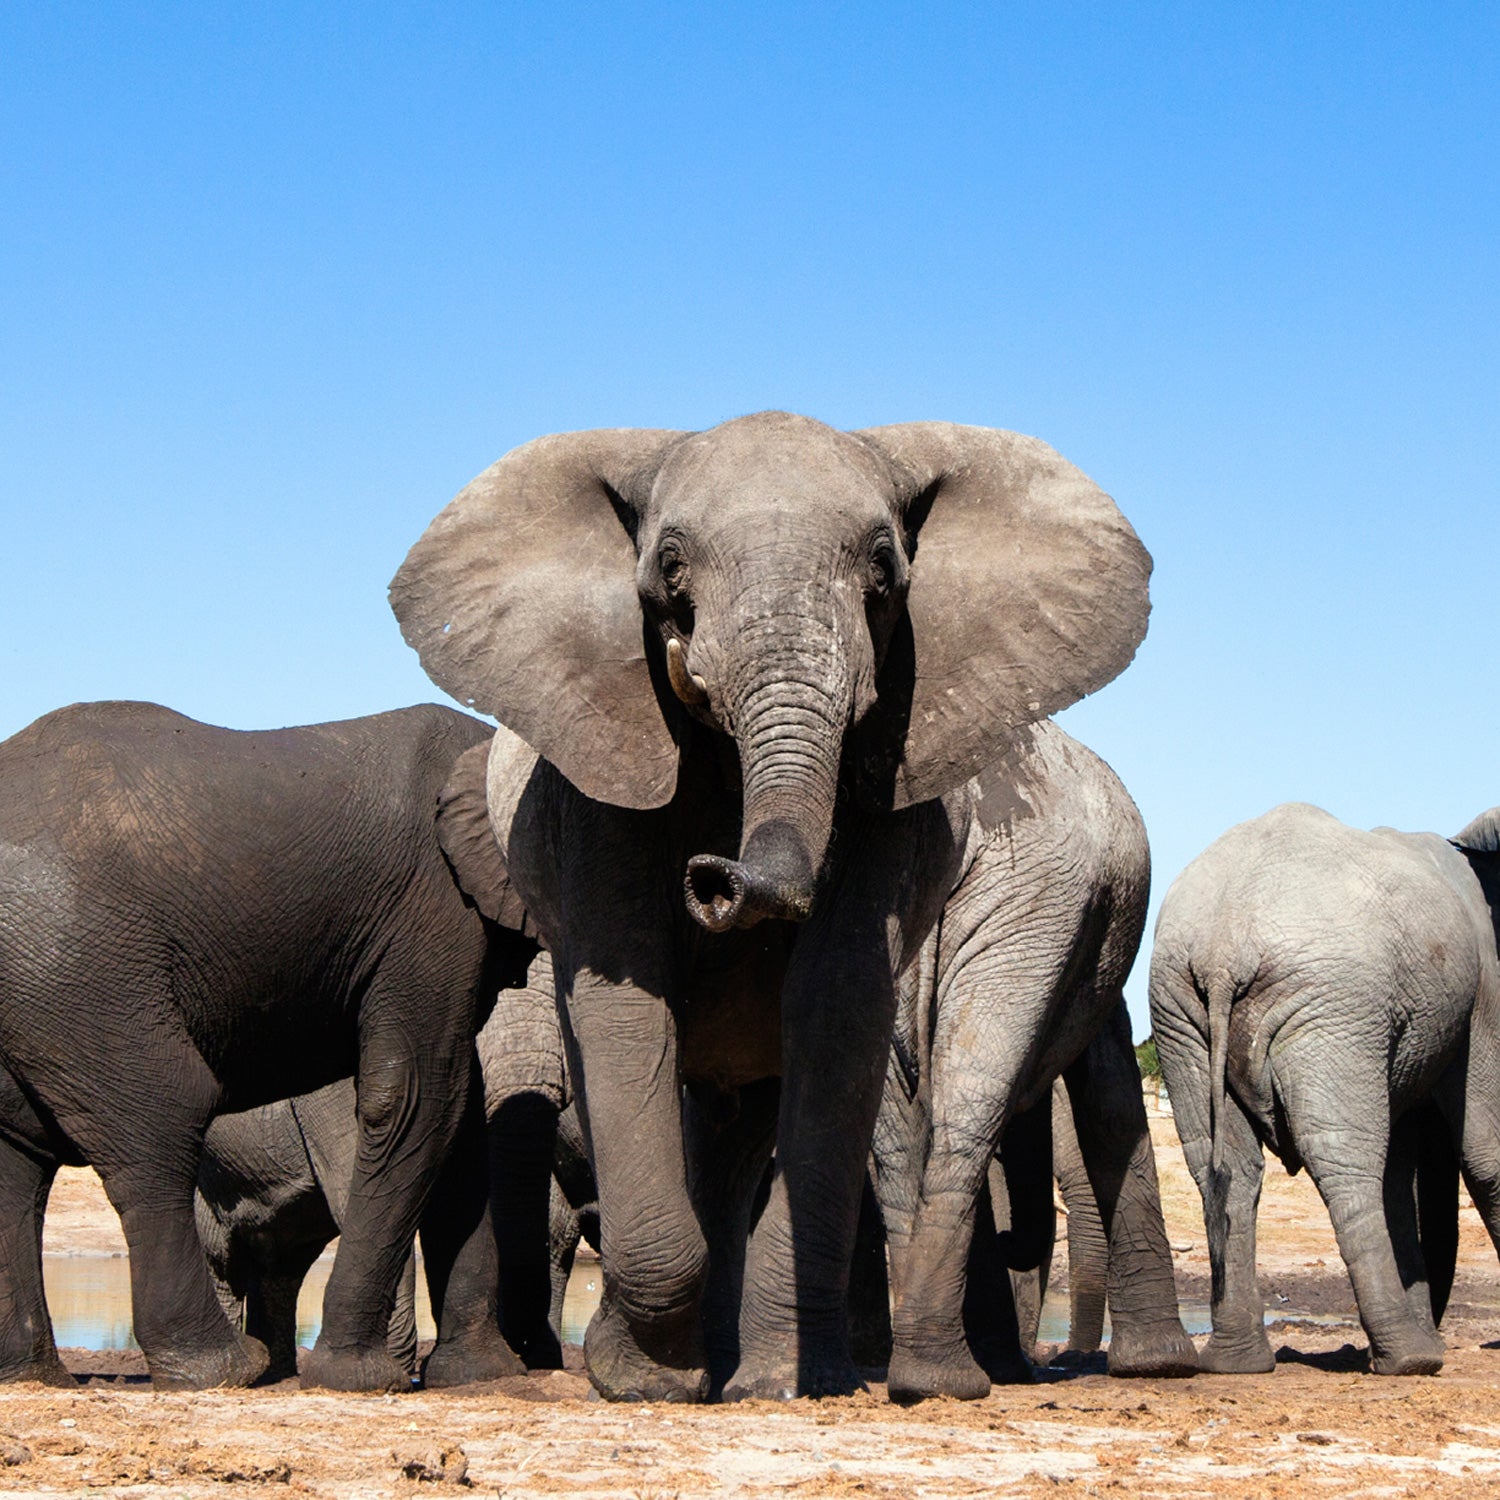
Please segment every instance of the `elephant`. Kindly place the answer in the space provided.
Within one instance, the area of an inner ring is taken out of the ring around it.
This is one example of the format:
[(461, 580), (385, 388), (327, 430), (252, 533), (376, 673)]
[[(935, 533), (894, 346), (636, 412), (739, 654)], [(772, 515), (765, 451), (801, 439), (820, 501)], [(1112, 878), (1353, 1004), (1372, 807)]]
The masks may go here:
[[(537, 952), (522, 984), (501, 989), (475, 1044), (481, 1068), (487, 1127), (492, 1217), (497, 1243), (499, 1328), (528, 1367), (561, 1367), (560, 1306), (580, 1235), (598, 1247), (593, 1181), (568, 1087), (548, 954)], [(207, 1132), (194, 1203), (198, 1227), (225, 1311), (235, 1320), (243, 1307), (246, 1329), (270, 1349), (269, 1379), (296, 1374), (296, 1299), (309, 1268), (340, 1228), (354, 1166), (360, 1128), (353, 1082), (344, 1079), (313, 1093), (214, 1119)], [(417, 1343), (413, 1262), (409, 1260), (396, 1296), (388, 1340), (392, 1358), (414, 1373)], [(537, 1162), (544, 1162), (540, 1195), (533, 1180)]]
[(41, 1283), (40, 1235), (44, 1205), (58, 1163), (90, 1163), (98, 1170), (129, 1244), (135, 1333), (156, 1386), (246, 1385), (267, 1369), (266, 1347), (232, 1328), (219, 1304), (195, 1225), (194, 1193), (205, 1130), (214, 1116), (297, 1095), (352, 1074), (358, 1089), (359, 1145), (318, 1338), (303, 1383), (350, 1389), (404, 1389), (411, 1382), (387, 1349), (387, 1326), (401, 1270), (419, 1225), (440, 1338), (425, 1373), (434, 1384), (518, 1372), (520, 1363), (498, 1333), (473, 1037), (483, 1016), (481, 998), (518, 977), (535, 946), (518, 933), (495, 930), (457, 884), (435, 834), (441, 786), (459, 756), (491, 733), (469, 716), (431, 705), (330, 724), (255, 733), (210, 727), (151, 703), (80, 704), (48, 714), (0, 746), (0, 1377), (64, 1381)]
[[(297, 1375), (296, 1312), (299, 1289), (312, 1265), (341, 1230), (360, 1136), (354, 1080), (344, 1079), (304, 1096), (214, 1118), (205, 1135), (194, 1201), (195, 1219), (221, 1304), (230, 1320), (266, 1346), (270, 1360), (264, 1379), (277, 1380)], [(418, 1343), (415, 1298), (415, 1258), (409, 1256), (396, 1293), (387, 1340), (391, 1356), (412, 1378), (416, 1376)]]
[(1152, 1025), (1187, 1164), (1202, 1196), (1211, 1263), (1212, 1333), (1201, 1355), (1205, 1369), (1228, 1373), (1265, 1372), (1274, 1367), (1255, 1272), (1255, 1222), (1266, 1146), (1294, 1173), (1305, 1165), (1327, 1206), (1379, 1375), (1431, 1374), (1442, 1366), (1445, 1347), (1437, 1330), (1456, 1254), (1456, 1154), (1493, 1239), (1500, 1227), (1500, 1151), (1496, 1008), (1500, 1001), (1500, 959), (1492, 913), (1495, 854), (1462, 850), (1434, 834), (1355, 830), (1310, 804), (1287, 804), (1229, 830), (1184, 870), (1165, 897), (1157, 923), (1149, 984)]
[[(390, 586), (401, 630), (438, 686), (502, 726), (489, 754), (485, 804), (502, 861), (554, 962), (568, 1056), (599, 1191), (604, 1297), (584, 1340), (589, 1378), (606, 1399), (703, 1400), (709, 1387), (703, 1329), (709, 1253), (690, 1190), (683, 1088), (760, 1101), (710, 1133), (714, 1152), (745, 1164), (774, 1137), (775, 1177), (745, 1254), (738, 1366), (725, 1398), (839, 1394), (862, 1386), (847, 1343), (847, 1279), (900, 972), (913, 961), (958, 875), (972, 811), (963, 787), (1018, 731), (1107, 683), (1127, 666), (1146, 630), (1150, 557), (1109, 497), (1044, 443), (1015, 434), (939, 422), (843, 431), (785, 412), (762, 412), (698, 432), (621, 429), (544, 436), (511, 452), (464, 489), (414, 545)], [(747, 1210), (725, 1199), (709, 1209), (748, 1229)]]
[[(1194, 1346), (1181, 1325), (1151, 1142), (1122, 991), (1143, 931), (1150, 876), (1148, 844), (1138, 810), (1110, 767), (1053, 723), (1022, 733), (1008, 756), (977, 778), (969, 858), (915, 966), (902, 977), (894, 1047), (875, 1137), (875, 1160), (894, 1285), (893, 1340), (887, 1387), (895, 1400), (986, 1396), (992, 1379), (1029, 1378), (1006, 1268), (1031, 1271), (1051, 1255), (1053, 1228), (1053, 1085), (1065, 1079), (1079, 1150), (1107, 1243), (1107, 1283), (1113, 1325), (1108, 1368), (1115, 1374), (1186, 1375), (1198, 1369)], [(1003, 1195), (1010, 1225), (997, 1236), (988, 1202)], [(985, 1188), (998, 1149), (1005, 1192)]]

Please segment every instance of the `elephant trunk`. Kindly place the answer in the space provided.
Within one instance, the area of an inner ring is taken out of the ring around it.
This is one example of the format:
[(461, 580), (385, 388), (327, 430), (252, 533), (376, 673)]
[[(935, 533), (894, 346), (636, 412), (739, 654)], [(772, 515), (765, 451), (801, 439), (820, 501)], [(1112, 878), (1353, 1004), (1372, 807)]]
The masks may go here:
[(795, 649), (775, 651), (747, 691), (728, 704), (742, 767), (743, 817), (739, 859), (700, 854), (688, 862), (686, 897), (689, 913), (711, 932), (750, 926), (766, 917), (800, 921), (809, 915), (831, 835), (843, 742), (855, 705), (847, 651), (840, 646), (838, 630), (825, 627), (795, 631)]

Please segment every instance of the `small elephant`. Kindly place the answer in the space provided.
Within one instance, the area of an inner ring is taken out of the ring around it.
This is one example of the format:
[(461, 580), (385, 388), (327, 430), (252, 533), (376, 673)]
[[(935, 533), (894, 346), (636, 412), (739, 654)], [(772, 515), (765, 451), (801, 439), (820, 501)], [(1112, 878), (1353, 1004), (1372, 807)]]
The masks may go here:
[[(346, 1078), (308, 1095), (214, 1118), (206, 1132), (194, 1204), (197, 1226), (220, 1301), (231, 1322), (265, 1345), (270, 1356), (266, 1380), (289, 1378), (297, 1374), (296, 1315), (298, 1294), (309, 1269), (341, 1230), (354, 1171), (359, 1128), (354, 1082)], [(392, 1358), (412, 1377), (416, 1374), (418, 1345), (415, 1300), (415, 1257), (409, 1257), (398, 1288), (387, 1341)]]
[[(1266, 1146), (1294, 1172), (1305, 1164), (1328, 1208), (1378, 1374), (1428, 1374), (1441, 1368), (1444, 1348), (1435, 1326), (1452, 1272), (1456, 1188), (1448, 1130), (1455, 1132), (1466, 1177), (1493, 1239), (1500, 1226), (1497, 1041), (1500, 965), (1491, 910), (1495, 854), (1460, 850), (1437, 835), (1351, 829), (1316, 807), (1291, 803), (1231, 829), (1188, 866), (1169, 890), (1158, 918), (1150, 975), (1152, 1028), (1189, 1168), (1202, 1195), (1212, 1271), (1212, 1334), (1201, 1356), (1206, 1370), (1261, 1373), (1274, 1367), (1255, 1272), (1255, 1222)], [(1429, 1287), (1428, 1258), (1438, 1266), (1438, 1285)]]
[[(1081, 1152), (1108, 1244), (1108, 1298), (1113, 1322), (1109, 1366), (1113, 1374), (1184, 1375), (1197, 1370), (1195, 1350), (1180, 1321), (1152, 1148), (1122, 990), (1141, 939), (1149, 886), (1149, 851), (1138, 811), (1110, 767), (1051, 722), (1033, 727), (1009, 757), (977, 778), (969, 858), (914, 971), (903, 978), (895, 1041), (875, 1143), (880, 1199), (889, 1239), (895, 1299), (889, 1387), (893, 1399), (986, 1395), (991, 1381), (1027, 1375), (1006, 1268), (1030, 1269), (1051, 1252), (1053, 1202), (1052, 1093), (1055, 1079), (1065, 1079)], [(1000, 1143), (1011, 1224), (1004, 1237), (974, 1231), (988, 1171)]]
[[(1058, 1357), (1093, 1353), (1101, 1347), (1107, 1302), (1109, 1242), (1078, 1140), (1070, 1098), (1063, 1078), (1054, 1082), (1050, 1098), (1052, 1171), (1066, 1216), (1065, 1247), (1068, 1268), (1069, 1312), (1068, 1335)], [(1000, 1153), (988, 1168), (989, 1222), (997, 1242), (991, 1257), (1006, 1266), (1011, 1284), (1021, 1351), (1029, 1360), (1037, 1357), (1040, 1324), (1056, 1237), (1056, 1204), (1043, 1213), (1040, 1232), (1026, 1236), (1040, 1258), (1035, 1266), (1012, 1267), (1009, 1245), (1012, 1232), (1026, 1227), (1012, 1218), (1004, 1139)], [(976, 1224), (976, 1237), (986, 1230), (985, 1207), (982, 1201)], [(966, 1324), (972, 1346), (976, 1331), (966, 1309)], [(970, 1279), (974, 1274), (974, 1256), (971, 1252)], [(1027, 1192), (1022, 1196), (1027, 1202), (1037, 1195)], [(1021, 1169), (1018, 1163), (1010, 1166), (1012, 1174)]]
[(508, 454), (461, 493), (418, 540), (391, 585), (392, 607), (434, 681), (504, 726), (488, 759), (488, 816), (519, 896), (553, 956), (579, 1110), (599, 1184), (604, 1298), (585, 1339), (589, 1377), (605, 1397), (698, 1401), (709, 1391), (703, 1309), (710, 1257), (690, 1183), (682, 1085), (727, 1094), (781, 1080), (774, 1122), (776, 1175), (746, 1250), (733, 1397), (844, 1394), (861, 1386), (847, 1340), (847, 1278), (901, 972), (911, 964), (960, 873), (972, 810), (963, 786), (1027, 725), (1075, 701), (1124, 670), (1146, 630), (1149, 557), (1109, 497), (1045, 444), (1007, 432), (922, 422), (845, 433), (787, 412), (765, 412), (699, 432), (613, 430), (545, 436)]
[(255, 733), (213, 728), (149, 703), (80, 704), (47, 715), (0, 746), (0, 1320), (0, 1378), (62, 1380), (41, 1280), (41, 1214), (57, 1164), (89, 1162), (98, 1170), (129, 1243), (135, 1333), (158, 1386), (248, 1385), (268, 1366), (265, 1346), (231, 1328), (220, 1306), (196, 1230), (193, 1202), (204, 1131), (214, 1116), (305, 1093), (352, 1073), (358, 1085), (359, 1138), (338, 1251), (325, 1295), (323, 1328), (303, 1376), (305, 1383), (353, 1389), (404, 1389), (410, 1379), (386, 1348), (391, 1304), (419, 1224), (440, 1335), (426, 1372), (430, 1384), (516, 1372), (522, 1366), (497, 1332), (493, 1305), (494, 1247), (484, 1189), (482, 1120), (472, 1040), (488, 997), (535, 946), (491, 927), (456, 883), (435, 833), (439, 793), (458, 756), (488, 738), (486, 725), (432, 705), (338, 723)]

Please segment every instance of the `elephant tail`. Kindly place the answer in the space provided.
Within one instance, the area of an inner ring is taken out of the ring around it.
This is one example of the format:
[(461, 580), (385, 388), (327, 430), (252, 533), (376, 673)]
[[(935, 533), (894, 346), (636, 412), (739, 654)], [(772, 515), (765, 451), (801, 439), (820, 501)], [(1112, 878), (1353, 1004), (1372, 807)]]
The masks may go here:
[(1209, 1047), (1209, 1116), (1211, 1151), (1208, 1191), (1205, 1195), (1205, 1222), (1213, 1271), (1213, 1298), (1216, 1304), (1223, 1296), (1222, 1278), (1228, 1237), (1227, 1203), (1231, 1174), (1224, 1161), (1224, 1119), (1227, 1102), (1227, 1061), (1231, 1009), (1236, 996), (1236, 987), (1228, 971), (1220, 968), (1208, 980), (1206, 1000)]

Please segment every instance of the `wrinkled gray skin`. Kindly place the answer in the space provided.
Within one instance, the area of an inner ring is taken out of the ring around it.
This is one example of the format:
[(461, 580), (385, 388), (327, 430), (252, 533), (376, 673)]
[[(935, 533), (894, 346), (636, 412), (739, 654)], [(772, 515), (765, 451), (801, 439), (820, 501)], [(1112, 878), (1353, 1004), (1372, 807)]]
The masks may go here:
[(249, 1384), (266, 1369), (268, 1351), (225, 1319), (198, 1239), (193, 1204), (203, 1133), (214, 1116), (290, 1097), (352, 1075), (358, 1080), (359, 1144), (319, 1338), (303, 1382), (349, 1389), (405, 1389), (410, 1379), (386, 1348), (391, 1305), (418, 1229), (440, 1333), (426, 1372), (430, 1384), (482, 1378), (521, 1368), (494, 1325), (494, 1242), (482, 1180), (483, 1131), (472, 1038), (517, 936), (490, 928), (458, 887), (433, 831), (440, 789), (463, 751), (486, 743), (487, 726), (435, 705), (329, 724), (254, 733), (209, 727), (153, 704), (80, 704), (49, 714), (0, 745), (0, 1345), (0, 1378), (63, 1380), (41, 1281), (42, 1212), (58, 1164), (90, 1162), (98, 1171), (130, 1245), (133, 1325), (155, 1385), (185, 1387)]
[[(571, 1072), (599, 1186), (604, 1298), (585, 1340), (590, 1379), (607, 1398), (701, 1399), (709, 1389), (703, 1327), (710, 1257), (688, 1179), (689, 1136), (730, 1164), (708, 1175), (728, 1188), (703, 1210), (728, 1244), (748, 1233), (749, 1201), (773, 1139), (776, 1175), (746, 1252), (732, 1397), (840, 1393), (859, 1388), (847, 1338), (847, 1282), (865, 1166), (895, 1010), (895, 977), (912, 962), (958, 874), (970, 830), (965, 781), (998, 756), (1020, 725), (1056, 711), (1121, 672), (1145, 632), (1149, 557), (1108, 498), (1043, 443), (986, 429), (923, 422), (850, 433), (772, 411), (697, 433), (619, 429), (544, 437), (511, 453), (474, 482), (430, 526), (392, 582), (392, 605), (430, 675), (446, 690), (506, 725), (489, 757), (489, 818), (519, 896), (555, 959)], [(766, 1118), (767, 1083), (780, 1077), (779, 1102)]]
[[(309, 1269), (341, 1230), (358, 1147), (358, 1118), (353, 1080), (347, 1078), (307, 1095), (216, 1118), (206, 1131), (194, 1203), (196, 1222), (221, 1305), (233, 1324), (266, 1345), (270, 1360), (264, 1379), (277, 1381), (297, 1374), (296, 1313), (298, 1293)], [(415, 1257), (409, 1257), (397, 1290), (387, 1342), (392, 1359), (411, 1376), (416, 1375)]]
[[(895, 1302), (888, 1384), (893, 1399), (987, 1395), (992, 1380), (1027, 1376), (1005, 1266), (1031, 1270), (1051, 1251), (1052, 1215), (1052, 1087), (1065, 1078), (1081, 1151), (1107, 1239), (1112, 1374), (1181, 1375), (1198, 1368), (1192, 1344), (1181, 1325), (1149, 1134), (1122, 990), (1140, 941), (1149, 889), (1149, 853), (1140, 814), (1105, 762), (1050, 723), (1034, 727), (1009, 758), (982, 774), (966, 867), (912, 971), (901, 982), (895, 1041), (875, 1143), (879, 1191), (889, 1241)], [(1011, 1228), (1000, 1242), (974, 1231), (989, 1166), (1002, 1142)]]
[(1429, 1207), (1421, 1176), (1451, 1152), (1422, 1102), (1432, 1097), (1460, 1141), (1465, 1178), (1493, 1239), (1500, 1227), (1500, 1134), (1497, 1130), (1496, 1006), (1500, 999), (1500, 962), (1484, 883), (1493, 879), (1493, 853), (1465, 854), (1437, 835), (1353, 830), (1317, 808), (1292, 803), (1230, 830), (1186, 868), (1167, 894), (1158, 921), (1149, 981), (1153, 1031), (1189, 1168), (1203, 1196), (1213, 1275), (1213, 1333), (1201, 1355), (1206, 1370), (1261, 1373), (1273, 1367), (1255, 1271), (1255, 1221), (1266, 1145), (1294, 1172), (1305, 1165), (1328, 1207), (1378, 1374), (1433, 1374), (1443, 1363), (1443, 1343), (1434, 1325), (1447, 1285), (1430, 1290), (1422, 1242), (1431, 1224), (1448, 1246), (1437, 1255), (1451, 1280), (1451, 1231), (1438, 1221), (1454, 1214), (1451, 1174), (1443, 1213), (1419, 1213), (1413, 1182)]

